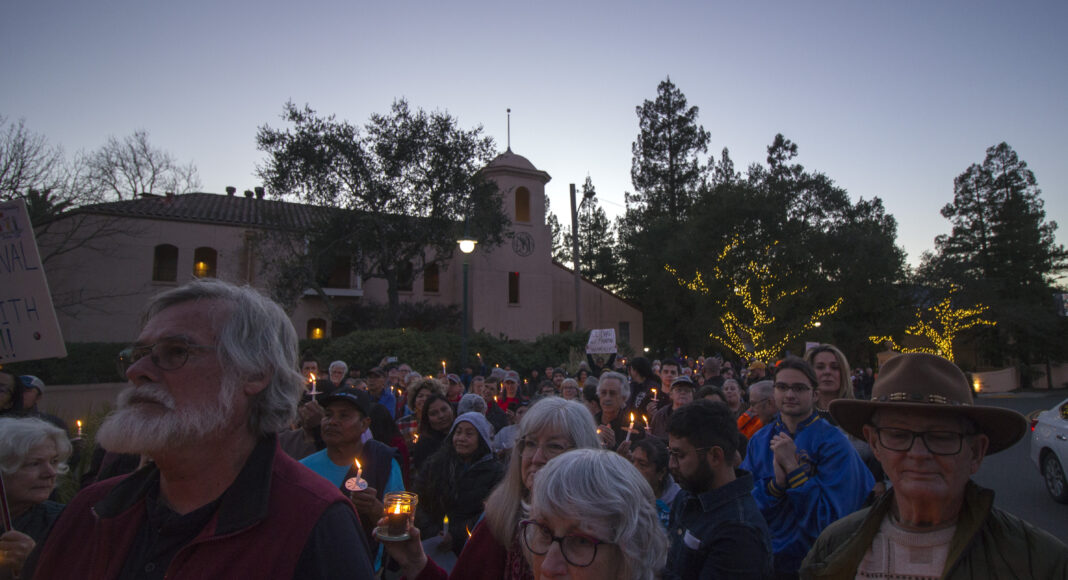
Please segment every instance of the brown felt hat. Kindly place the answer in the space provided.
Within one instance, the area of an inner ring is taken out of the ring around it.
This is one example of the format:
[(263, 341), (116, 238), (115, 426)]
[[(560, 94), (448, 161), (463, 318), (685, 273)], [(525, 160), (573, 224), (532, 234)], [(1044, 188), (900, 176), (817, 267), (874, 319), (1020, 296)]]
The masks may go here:
[(883, 365), (872, 389), (871, 400), (839, 399), (831, 402), (829, 409), (831, 416), (848, 433), (863, 439), (863, 426), (870, 423), (873, 413), (879, 409), (919, 410), (932, 411), (970, 418), (990, 440), (988, 455), (1010, 447), (1024, 436), (1028, 421), (1018, 412), (1003, 408), (974, 405), (972, 390), (964, 373), (953, 363), (939, 356), (923, 353), (907, 353), (894, 356)]

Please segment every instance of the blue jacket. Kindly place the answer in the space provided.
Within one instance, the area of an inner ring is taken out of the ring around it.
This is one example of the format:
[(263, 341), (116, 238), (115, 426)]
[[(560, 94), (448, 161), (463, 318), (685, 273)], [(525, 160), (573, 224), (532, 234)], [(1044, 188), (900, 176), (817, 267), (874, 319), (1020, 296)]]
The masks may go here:
[(672, 505), (669, 529), (671, 544), (664, 579), (685, 578), (715, 579), (719, 578), (760, 579), (769, 578), (771, 573), (771, 545), (768, 528), (752, 496), (753, 476), (747, 472), (736, 469), (736, 479), (721, 487), (696, 496), (685, 490), (679, 491)]
[(797, 573), (803, 559), (823, 529), (835, 521), (861, 508), (874, 484), (872, 475), (846, 437), (835, 427), (814, 412), (798, 426), (797, 433), (791, 434), (797, 448), (800, 465), (794, 472), (787, 474), (788, 487), (781, 489), (775, 485), (773, 454), (769, 446), (770, 440), (779, 433), (789, 433), (780, 416), (756, 433), (749, 443), (747, 455), (740, 468), (752, 471), (755, 482), (752, 494), (770, 529), (776, 572)]

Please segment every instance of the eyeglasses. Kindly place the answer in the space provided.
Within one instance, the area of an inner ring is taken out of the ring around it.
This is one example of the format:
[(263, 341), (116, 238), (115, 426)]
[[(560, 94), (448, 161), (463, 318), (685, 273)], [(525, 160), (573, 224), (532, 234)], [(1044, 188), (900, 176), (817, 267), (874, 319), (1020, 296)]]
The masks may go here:
[(571, 534), (560, 537), (553, 536), (550, 529), (535, 520), (524, 520), (520, 522), (521, 532), (526, 548), (534, 554), (541, 556), (547, 554), (553, 542), (559, 543), (563, 557), (569, 564), (579, 567), (586, 567), (593, 563), (597, 553), (598, 546), (609, 543), (581, 534)]
[(182, 340), (167, 340), (148, 345), (137, 345), (126, 348), (119, 353), (117, 363), (120, 374), (125, 376), (128, 369), (136, 362), (147, 356), (151, 359), (152, 363), (162, 370), (171, 371), (181, 368), (188, 360), (191, 351), (197, 350), (199, 351), (214, 350), (215, 346), (191, 344)]
[(691, 451), (685, 452), (681, 452), (677, 449), (673, 449), (669, 448), (668, 452), (669, 460), (681, 461), (691, 453), (705, 452), (713, 448), (713, 447), (700, 448), (696, 448)]
[(917, 432), (904, 429), (875, 427), (880, 444), (888, 450), (904, 452), (911, 450), (916, 438), (920, 438), (929, 452), (934, 455), (956, 455), (961, 451), (964, 438), (974, 434), (950, 431), (933, 431)]
[(526, 457), (532, 457), (540, 448), (543, 456), (547, 461), (573, 448), (572, 446), (568, 446), (557, 442), (547, 442), (540, 445), (534, 441), (523, 438), (517, 442), (516, 446), (521, 456)]
[(812, 389), (812, 386), (802, 383), (795, 383), (791, 384), (781, 383), (775, 383), (774, 386), (775, 390), (780, 391), (791, 391), (795, 394), (800, 395)]

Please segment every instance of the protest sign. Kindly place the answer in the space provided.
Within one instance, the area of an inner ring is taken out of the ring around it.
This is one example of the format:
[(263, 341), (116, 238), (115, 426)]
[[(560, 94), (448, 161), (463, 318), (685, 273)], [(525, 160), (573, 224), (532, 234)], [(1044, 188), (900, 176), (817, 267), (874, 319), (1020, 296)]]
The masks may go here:
[(589, 354), (607, 354), (617, 352), (616, 338), (614, 329), (595, 329), (590, 331), (590, 336), (585, 350)]
[(54, 309), (32, 226), (24, 202), (20, 199), (0, 202), (0, 364), (55, 357), (66, 357), (66, 351)]

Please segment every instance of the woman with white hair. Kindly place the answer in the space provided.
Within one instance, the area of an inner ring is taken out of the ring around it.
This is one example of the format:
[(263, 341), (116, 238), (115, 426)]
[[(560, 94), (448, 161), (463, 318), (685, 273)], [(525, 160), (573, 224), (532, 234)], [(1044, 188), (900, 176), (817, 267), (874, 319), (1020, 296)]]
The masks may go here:
[[(598, 449), (600, 443), (592, 416), (582, 404), (557, 397), (548, 397), (533, 403), (520, 421), (518, 438), (503, 479), (487, 498), (484, 519), (475, 527), (450, 576), (458, 579), (513, 580), (532, 578), (531, 568), (520, 544), (519, 522), (529, 517), (531, 491), (539, 471), (554, 458), (577, 449)], [(410, 578), (446, 578), (446, 573), (428, 560), (422, 550), (418, 528), (410, 527), (411, 539), (403, 542), (385, 542), (386, 549), (400, 565), (403, 573)]]
[(521, 537), (535, 577), (559, 577), (652, 580), (665, 565), (668, 546), (667, 535), (659, 521), (652, 489), (639, 471), (619, 454), (604, 450), (583, 449), (562, 455), (548, 463), (535, 481), (531, 502), (530, 518), (519, 523)]
[(71, 455), (72, 447), (65, 432), (46, 421), (36, 418), (6, 418), (0, 418), (0, 468), (14, 529), (0, 536), (0, 577), (3, 577), (5, 567), (13, 568), (17, 573), (36, 544), (45, 538), (64, 506), (48, 499), (55, 488), (58, 475), (67, 471), (66, 461)]

